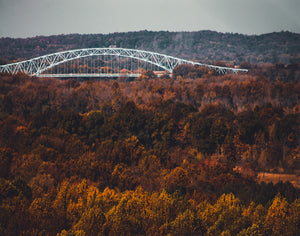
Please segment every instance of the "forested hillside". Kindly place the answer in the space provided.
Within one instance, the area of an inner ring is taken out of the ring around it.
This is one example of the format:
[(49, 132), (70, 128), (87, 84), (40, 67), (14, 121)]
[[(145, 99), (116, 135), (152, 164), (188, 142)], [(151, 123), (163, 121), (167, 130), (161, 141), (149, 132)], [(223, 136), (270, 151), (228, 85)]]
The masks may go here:
[(162, 31), (158, 32), (144, 31), (134, 32), (106, 34), (97, 34), (81, 35), (77, 34), (52, 36), (41, 36), (23, 39), (0, 38), (0, 56), (2, 63), (9, 61), (26, 59), (54, 52), (72, 49), (98, 47), (106, 47), (113, 46), (127, 48), (148, 50), (188, 59), (198, 60), (204, 63), (214, 63), (218, 61), (225, 61), (230, 64), (237, 65), (245, 61), (252, 63), (268, 62), (274, 64), (280, 62), (285, 64), (299, 62), (300, 54), (300, 34), (288, 32), (282, 32), (259, 35), (246, 35), (227, 33), (220, 33), (212, 31), (186, 32), (170, 32)]
[[(274, 65), (259, 66), (247, 64), (252, 70), (247, 74), (214, 75), (197, 67), (180, 66), (175, 70), (172, 78), (156, 78), (148, 71), (132, 82), (122, 78), (115, 80), (92, 80), (80, 82), (72, 79), (65, 80), (36, 78), (21, 74), (14, 75), (2, 74), (0, 80), (0, 235), (246, 235), (295, 235), (299, 234), (300, 210), (299, 190), (290, 183), (258, 183), (256, 177), (259, 172), (299, 174), (300, 152), (300, 106), (299, 102), (300, 86), (300, 63), (286, 65), (278, 63)], [(45, 48), (35, 52), (42, 53), (64, 48), (62, 43), (49, 50), (49, 44), (45, 42)], [(97, 37), (73, 35), (69, 36), (58, 36), (60, 42), (69, 37)], [(78, 41), (74, 39), (74, 45), (79, 46)], [(140, 32), (140, 34), (153, 34), (150, 32)], [(90, 44), (81, 46), (103, 46)], [(222, 35), (230, 38), (235, 35)], [(117, 45), (126, 47), (131, 45)]]

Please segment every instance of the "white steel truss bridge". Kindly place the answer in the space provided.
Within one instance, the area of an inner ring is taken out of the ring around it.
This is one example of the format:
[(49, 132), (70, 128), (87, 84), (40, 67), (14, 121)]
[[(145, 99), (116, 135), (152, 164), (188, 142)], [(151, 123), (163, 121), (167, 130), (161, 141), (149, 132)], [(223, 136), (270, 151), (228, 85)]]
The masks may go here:
[[(85, 48), (83, 49), (79, 49), (59, 52), (46, 55), (19, 62), (4, 65), (0, 65), (0, 72), (15, 74), (21, 72), (32, 76), (47, 77), (117, 77), (125, 73), (130, 77), (136, 77), (141, 74), (141, 70), (137, 69), (141, 66), (137, 64), (141, 62), (148, 64), (155, 68), (159, 68), (168, 73), (172, 73), (174, 68), (179, 65), (184, 64), (198, 65), (216, 71), (220, 74), (230, 73), (247, 72), (248, 70), (211, 65), (182, 59), (158, 53), (143, 50), (119, 48)], [(87, 66), (78, 60), (89, 58), (95, 58), (91, 61), (89, 66)], [(116, 57), (124, 59), (121, 63), (116, 61)], [(112, 70), (113, 65), (118, 66), (118, 70)], [(110, 59), (104, 59), (100, 56), (110, 56)], [(78, 69), (72, 71), (69, 67)], [(98, 61), (103, 61), (101, 66)], [(137, 67), (134, 69), (133, 63)], [(123, 73), (121, 68), (123, 65)]]

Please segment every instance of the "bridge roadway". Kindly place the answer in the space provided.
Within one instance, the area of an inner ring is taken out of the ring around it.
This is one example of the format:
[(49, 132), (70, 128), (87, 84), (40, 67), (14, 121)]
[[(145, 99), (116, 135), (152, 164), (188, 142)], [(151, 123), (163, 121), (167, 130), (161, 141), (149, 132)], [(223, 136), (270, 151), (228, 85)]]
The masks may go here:
[(100, 77), (107, 78), (107, 77), (111, 78), (118, 77), (131, 77), (136, 78), (140, 76), (140, 74), (132, 74), (114, 73), (108, 74), (90, 73), (81, 73), (77, 74), (71, 73), (67, 73), (69, 74), (39, 74), (38, 77), (47, 78), (47, 77), (56, 78), (74, 78), (89, 77), (93, 78)]

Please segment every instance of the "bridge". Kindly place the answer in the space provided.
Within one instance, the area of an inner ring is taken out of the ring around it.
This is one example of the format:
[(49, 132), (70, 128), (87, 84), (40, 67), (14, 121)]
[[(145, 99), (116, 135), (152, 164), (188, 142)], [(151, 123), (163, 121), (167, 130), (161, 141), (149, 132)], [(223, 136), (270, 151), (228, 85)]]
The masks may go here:
[(82, 49), (70, 50), (50, 54), (23, 61), (13, 63), (0, 66), (0, 72), (15, 74), (21, 72), (32, 76), (45, 77), (118, 77), (122, 76), (131, 77), (138, 77), (144, 71), (151, 70), (156, 72), (156, 74), (171, 74), (176, 66), (183, 64), (197, 65), (203, 67), (216, 71), (220, 74), (231, 73), (246, 72), (249, 70), (210, 65), (178, 58), (154, 52), (134, 49), (116, 48), (86, 48)]

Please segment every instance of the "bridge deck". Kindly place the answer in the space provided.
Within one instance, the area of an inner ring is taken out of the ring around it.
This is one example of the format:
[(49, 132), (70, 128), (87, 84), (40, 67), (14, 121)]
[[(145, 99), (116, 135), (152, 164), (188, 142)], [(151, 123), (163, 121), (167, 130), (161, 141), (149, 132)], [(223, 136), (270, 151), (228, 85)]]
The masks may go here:
[(93, 77), (91, 78), (98, 77), (105, 77), (103, 78), (110, 77), (138, 77), (141, 75), (139, 74), (130, 74), (114, 73), (108, 74), (90, 73), (81, 73), (77, 74), (73, 73), (68, 73), (70, 74), (39, 74), (38, 77), (47, 77), (58, 78), (62, 78), (83, 77)]

